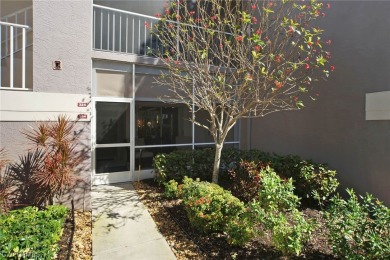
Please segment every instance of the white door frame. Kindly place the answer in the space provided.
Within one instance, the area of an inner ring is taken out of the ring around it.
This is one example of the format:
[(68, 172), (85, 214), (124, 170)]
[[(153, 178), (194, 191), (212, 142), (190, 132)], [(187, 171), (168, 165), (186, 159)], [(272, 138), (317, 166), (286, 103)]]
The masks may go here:
[[(134, 100), (131, 98), (119, 98), (97, 97), (93, 97), (92, 100), (91, 133), (92, 153), (92, 184), (95, 185), (107, 184), (132, 181), (133, 180), (134, 164), (134, 142), (133, 144), (134, 136)], [(96, 102), (128, 103), (130, 106), (130, 116), (129, 120), (130, 126), (130, 138), (129, 143), (107, 144), (96, 144)], [(96, 148), (103, 148), (105, 147), (129, 147), (130, 150), (129, 159), (130, 164), (129, 171), (122, 172), (106, 173), (102, 173), (96, 174)]]

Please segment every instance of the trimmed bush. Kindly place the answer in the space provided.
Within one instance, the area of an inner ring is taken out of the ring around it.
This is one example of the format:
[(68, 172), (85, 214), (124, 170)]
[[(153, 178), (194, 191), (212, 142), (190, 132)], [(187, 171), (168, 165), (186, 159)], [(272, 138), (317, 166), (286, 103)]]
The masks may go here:
[(160, 184), (161, 184), (170, 180), (175, 180), (181, 183), (185, 175), (192, 178), (199, 178), (203, 180), (211, 180), (211, 176), (213, 167), (214, 158), (213, 149), (204, 149), (202, 150), (179, 150), (172, 152), (168, 154), (159, 154), (153, 158), (153, 167), (155, 174), (155, 180)]
[(243, 245), (253, 237), (252, 224), (247, 221), (247, 218), (240, 218), (244, 213), (244, 204), (218, 185), (205, 182), (200, 182), (199, 179), (195, 181), (189, 177), (184, 177), (183, 184), (180, 185), (174, 180), (164, 183), (165, 188), (164, 195), (168, 198), (182, 198), (187, 215), (192, 226), (199, 231), (207, 233), (216, 232), (225, 232), (228, 236), (228, 243), (235, 245)]
[(183, 184), (181, 185), (179, 195), (182, 199), (189, 219), (193, 227), (202, 232), (218, 232), (223, 231), (227, 223), (233, 219), (237, 218), (240, 214), (244, 212), (244, 204), (239, 199), (235, 197), (228, 191), (215, 184), (206, 182), (195, 181), (190, 178), (185, 178)]
[(371, 195), (360, 196), (361, 200), (359, 203), (358, 198), (353, 190), (349, 189), (347, 191), (350, 196), (348, 200), (344, 200), (337, 196), (332, 198), (330, 207), (326, 214), (327, 226), (330, 232), (329, 239), (334, 253), (343, 258), (350, 259), (390, 259), (390, 209), (385, 206)]
[(58, 250), (58, 243), (62, 235), (63, 225), (68, 211), (65, 207), (56, 205), (57, 206), (50, 206), (45, 210), (40, 211), (35, 207), (28, 207), (18, 210), (11, 211), (8, 213), (0, 216), (0, 256), (4, 257), (7, 259), (51, 259), (55, 257)]

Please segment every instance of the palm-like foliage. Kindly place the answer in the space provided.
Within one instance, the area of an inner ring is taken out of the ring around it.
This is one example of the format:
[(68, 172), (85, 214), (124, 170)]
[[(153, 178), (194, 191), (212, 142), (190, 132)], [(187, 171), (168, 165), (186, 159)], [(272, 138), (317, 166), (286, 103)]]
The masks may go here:
[(6, 173), (8, 172), (2, 172), (3, 170), (9, 162), (6, 158), (5, 154), (5, 150), (4, 148), (0, 148), (0, 213), (5, 212), (9, 209), (9, 196), (11, 195), (11, 191), (14, 184), (14, 183), (11, 177)]
[(65, 190), (73, 186), (77, 180), (76, 176), (77, 168), (84, 158), (84, 154), (76, 150), (77, 139), (74, 133), (75, 129), (75, 122), (70, 121), (68, 117), (62, 115), (58, 117), (57, 122), (40, 122), (37, 127), (23, 133), (25, 136), (35, 147), (42, 154), (41, 158), (41, 162), (38, 167), (34, 170), (31, 180), (31, 185), (36, 186), (36, 202), (40, 202), (44, 204), (52, 204), (54, 197), (60, 197)]

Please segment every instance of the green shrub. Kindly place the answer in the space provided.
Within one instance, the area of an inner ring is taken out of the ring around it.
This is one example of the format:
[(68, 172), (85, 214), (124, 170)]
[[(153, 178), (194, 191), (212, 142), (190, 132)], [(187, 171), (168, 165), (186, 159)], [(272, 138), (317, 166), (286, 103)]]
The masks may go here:
[(329, 240), (332, 245), (333, 252), (339, 256), (348, 259), (390, 259), (390, 209), (385, 206), (371, 195), (368, 194), (364, 197), (361, 196), (361, 203), (353, 190), (346, 189), (350, 197), (348, 200), (344, 200), (337, 196), (332, 199), (330, 207), (326, 213), (327, 225), (330, 233)]
[(265, 216), (267, 224), (272, 233), (272, 241), (275, 247), (284, 255), (300, 255), (304, 248), (312, 233), (315, 228), (315, 223), (312, 221), (306, 221), (302, 214), (297, 210), (295, 209), (290, 212), (286, 213), (269, 213)]
[(192, 160), (188, 151), (184, 151), (180, 153), (176, 152), (177, 151), (167, 154), (160, 154), (156, 155), (153, 159), (153, 167), (155, 174), (155, 180), (160, 184), (161, 184), (170, 180), (176, 180), (180, 181), (184, 176), (189, 175), (188, 163)]
[[(257, 150), (253, 150), (243, 151), (235, 149), (227, 149), (222, 151), (220, 169), (220, 180), (223, 184), (227, 179), (230, 185), (224, 185), (232, 189), (233, 193), (245, 201), (248, 201), (257, 195), (253, 192), (257, 189), (258, 183), (253, 183), (252, 179), (257, 179), (256, 175), (250, 173), (254, 168), (249, 165), (241, 165), (242, 161), (267, 164), (271, 166), (280, 177), (285, 178), (292, 178), (295, 188), (294, 193), (303, 199), (303, 201), (310, 206), (321, 206), (327, 204), (329, 199), (335, 192), (339, 184), (336, 178), (336, 172), (328, 169), (325, 165), (304, 160), (297, 156), (283, 156), (268, 153)], [(181, 183), (184, 176), (206, 180), (211, 180), (214, 158), (214, 149), (204, 149), (202, 150), (185, 150), (175, 151), (169, 154), (161, 154), (156, 156), (153, 161), (153, 165), (156, 179), (160, 184), (173, 179)], [(246, 186), (245, 193), (241, 194), (234, 186), (238, 187), (240, 185)], [(232, 179), (232, 172), (234, 176)]]
[(233, 245), (239, 246), (243, 246), (253, 238), (255, 234), (253, 230), (253, 224), (254, 224), (247, 215), (246, 213), (243, 213), (235, 219), (233, 219), (226, 224), (225, 231), (228, 237), (228, 242)]
[(159, 154), (153, 158), (153, 167), (155, 174), (155, 180), (161, 184), (170, 180), (174, 180), (182, 182), (184, 176), (188, 176), (194, 178), (199, 178), (203, 180), (211, 180), (214, 159), (213, 150), (211, 149), (205, 149), (201, 150), (180, 150), (167, 154)]
[(46, 210), (40, 211), (34, 207), (28, 207), (18, 210), (11, 211), (8, 213), (0, 216), (0, 255), (8, 259), (51, 259), (55, 257), (58, 250), (58, 242), (61, 238), (63, 226), (67, 213), (67, 209), (62, 206), (49, 206)]
[(289, 211), (298, 207), (300, 202), (298, 197), (294, 193), (294, 187), (291, 179), (286, 180), (282, 180), (269, 166), (262, 173), (263, 175), (262, 186), (258, 193), (259, 195), (258, 202), (262, 208), (268, 212), (277, 211)]
[[(336, 175), (336, 171), (328, 169), (326, 165), (315, 163), (309, 160), (304, 160), (297, 156), (291, 155), (283, 156), (275, 154), (271, 154), (257, 150), (248, 150), (233, 154), (239, 157), (234, 160), (240, 163), (240, 159), (247, 161), (252, 161), (256, 163), (261, 162), (264, 164), (268, 164), (282, 179), (292, 178), (295, 188), (294, 193), (300, 197), (304, 203), (310, 206), (322, 206), (327, 204), (331, 196), (335, 193), (339, 183), (335, 177)], [(231, 167), (231, 171), (235, 171), (240, 167), (239, 163), (236, 163)], [(229, 159), (233, 159), (232, 155)]]
[(164, 183), (164, 188), (165, 186), (164, 192), (164, 196), (169, 199), (173, 199), (177, 198), (178, 194), (178, 184), (175, 180), (171, 180), (168, 182)]
[(329, 199), (335, 192), (340, 183), (335, 179), (336, 171), (330, 170), (324, 165), (304, 160), (297, 156), (284, 156), (274, 155), (269, 165), (281, 176), (287, 178), (291, 178), (294, 180), (295, 194), (302, 198), (305, 203), (311, 205), (317, 205), (322, 206), (328, 203)]
[(256, 221), (262, 223), (265, 229), (270, 231), (272, 236), (271, 240), (276, 249), (286, 255), (300, 255), (303, 249), (316, 225), (313, 221), (306, 221), (301, 212), (298, 211), (299, 199), (293, 192), (294, 188), (291, 179), (287, 180), (282, 180), (271, 168), (267, 167), (262, 173), (262, 184), (259, 193), (258, 199), (254, 201), (250, 204), (252, 217)]
[(216, 232), (223, 231), (227, 223), (244, 212), (244, 204), (239, 199), (235, 197), (228, 191), (215, 184), (206, 182), (194, 181), (189, 178), (185, 178), (180, 192), (180, 196), (183, 200), (184, 205), (191, 224), (200, 231), (207, 232)]

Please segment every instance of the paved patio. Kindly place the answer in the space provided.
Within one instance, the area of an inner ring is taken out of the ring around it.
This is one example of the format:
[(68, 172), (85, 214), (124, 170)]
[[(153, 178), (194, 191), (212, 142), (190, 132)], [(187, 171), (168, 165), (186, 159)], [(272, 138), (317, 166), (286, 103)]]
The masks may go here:
[(144, 259), (150, 260), (157, 259), (162, 259), (171, 260), (176, 259), (174, 255), (163, 236), (159, 232), (153, 220), (144, 205), (141, 203), (135, 190), (131, 183), (121, 183), (119, 184), (92, 186), (92, 216), (93, 220), (92, 237), (93, 259), (108, 259), (113, 260), (118, 259), (122, 260), (127, 259), (135, 259), (139, 260)]

